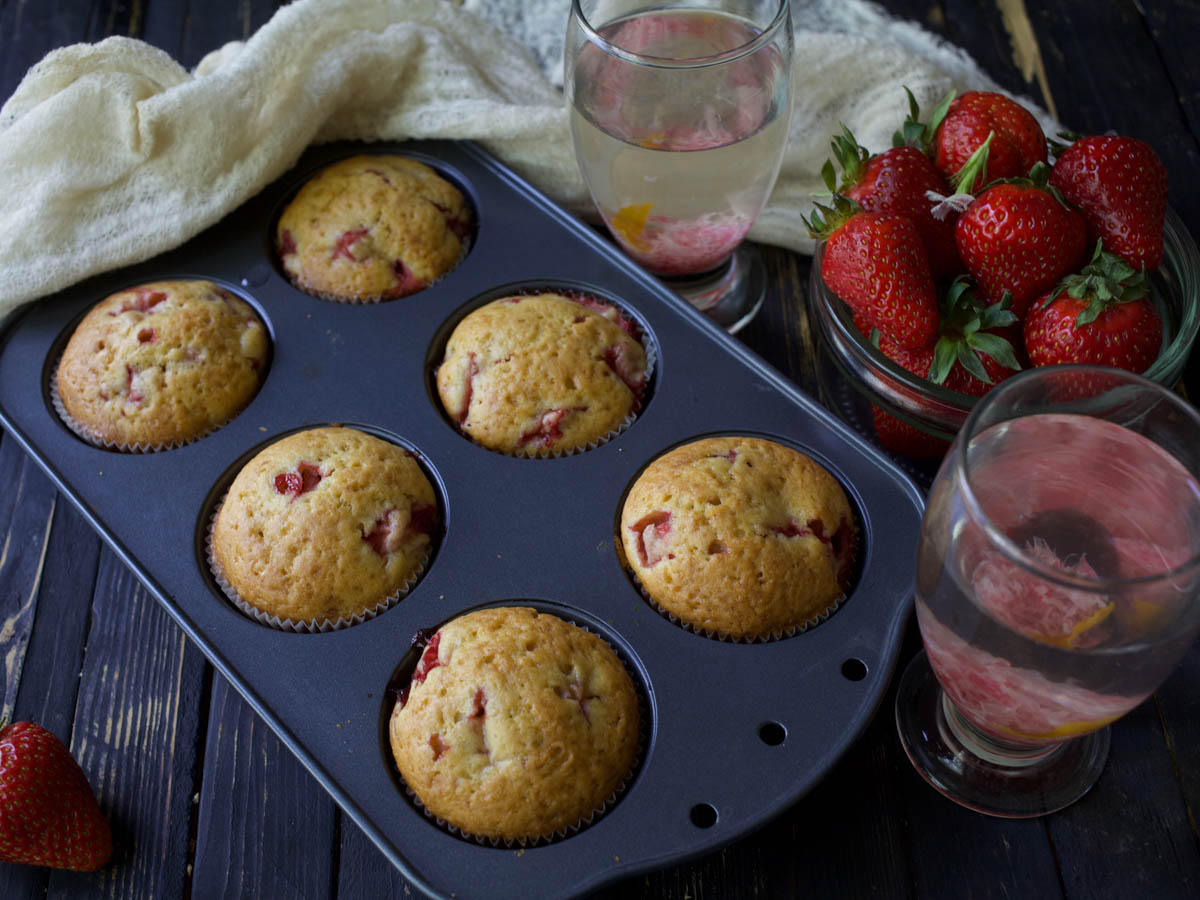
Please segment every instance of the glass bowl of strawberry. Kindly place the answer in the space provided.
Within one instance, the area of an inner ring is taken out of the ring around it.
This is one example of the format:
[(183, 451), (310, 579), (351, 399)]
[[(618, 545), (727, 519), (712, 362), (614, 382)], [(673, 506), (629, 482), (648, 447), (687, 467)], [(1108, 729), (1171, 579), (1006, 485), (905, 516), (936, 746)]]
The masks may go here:
[[(981, 395), (1015, 371), (983, 352), (969, 353), (974, 344), (992, 348), (989, 335), (994, 334), (1007, 340), (1021, 369), (1037, 363), (1049, 364), (1054, 352), (1041, 347), (1025, 348), (1033, 317), (1050, 314), (1041, 310), (1053, 289), (1025, 302), (1020, 316), (996, 316), (1001, 304), (989, 305), (963, 297), (962, 280), (947, 284), (944, 278), (933, 277), (938, 338), (933, 342), (915, 336), (905, 339), (918, 347), (899, 347), (839, 295), (830, 282), (846, 293), (854, 291), (827, 273), (827, 241), (819, 242), (811, 266), (808, 312), (818, 348), (817, 375), (822, 400), (852, 426), (908, 462), (937, 463)], [(1089, 361), (1128, 368), (1172, 389), (1178, 384), (1200, 327), (1200, 252), (1180, 218), (1168, 208), (1163, 218), (1161, 263), (1145, 275), (1145, 300), (1159, 321), (1141, 358), (1099, 358)], [(911, 321), (923, 321), (929, 314), (893, 309), (887, 312), (887, 322), (909, 322), (903, 330), (928, 332), (928, 323), (911, 327)], [(1140, 326), (1126, 319), (1114, 321), (1105, 340), (1120, 346)], [(978, 358), (988, 379), (977, 378), (958, 362), (969, 355)], [(1096, 261), (1074, 265), (1075, 272), (1066, 279), (1084, 280)], [(990, 321), (974, 319), (968, 307), (991, 312)], [(881, 283), (897, 266), (875, 265), (876, 272), (891, 269), (875, 279)], [(872, 245), (871, 253), (877, 261), (884, 257), (878, 245)], [(886, 294), (895, 299), (901, 289), (888, 284)], [(970, 278), (970, 287), (979, 294), (978, 278)], [(941, 384), (930, 377), (941, 366)], [(1068, 289), (1062, 289), (1062, 302), (1069, 302)], [(1076, 319), (1080, 301), (1069, 312)]]
[(821, 356), (817, 368), (823, 399), (853, 424), (905, 460), (939, 461), (979, 397), (1023, 367), (1063, 364), (1101, 365), (1133, 371), (1172, 389), (1180, 379), (1200, 323), (1200, 254), (1181, 220), (1167, 208), (1168, 179), (1165, 167), (1149, 143), (1124, 135), (1059, 135), (1065, 142), (1047, 140), (1034, 113), (1002, 94), (976, 91), (944, 98), (924, 122), (916, 99), (908, 92), (909, 114), (887, 150), (871, 152), (845, 126), (831, 141), (833, 158), (821, 169), (827, 192), (814, 197), (814, 210), (806, 224), (816, 243), (808, 307)]

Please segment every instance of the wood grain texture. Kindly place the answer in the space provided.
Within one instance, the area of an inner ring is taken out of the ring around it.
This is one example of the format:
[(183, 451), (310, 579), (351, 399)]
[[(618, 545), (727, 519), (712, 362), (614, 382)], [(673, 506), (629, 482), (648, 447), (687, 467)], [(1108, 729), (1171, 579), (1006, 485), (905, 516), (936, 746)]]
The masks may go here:
[(97, 874), (52, 873), (48, 897), (78, 897), (83, 887), (94, 898), (181, 897), (185, 889), (191, 800), (195, 787), (200, 726), (200, 701), (204, 680), (204, 660), (157, 602), (148, 595), (130, 571), (106, 548), (101, 554), (75, 713), (70, 749), (87, 776), (114, 831), (114, 862)]
[(12, 721), (29, 642), (37, 609), (38, 589), (43, 573), (56, 501), (55, 490), (15, 441), (4, 441), (0, 446), (0, 484), (5, 488), (0, 493), (0, 654), (4, 670), (3, 695), (0, 716), (6, 720)]
[(1087, 799), (1044, 820), (1055, 845), (1068, 898), (1085, 898), (1099, 896), (1129, 897), (1140, 896), (1167, 900), (1200, 897), (1200, 858), (1176, 779), (1175, 767), (1164, 745), (1157, 704), (1151, 698), (1112, 726), (1112, 752), (1100, 780)]
[[(9, 490), (0, 490), (0, 548), (0, 590), (0, 613), (4, 618), (0, 640), (6, 671), (3, 715), (10, 721), (34, 720), (65, 741), (70, 740), (100, 542), (93, 531), (68, 503), (56, 499), (53, 486), (13, 440), (0, 440), (0, 484)], [(0, 865), (0, 898), (19, 900), (45, 897), (50, 876), (49, 870), (33, 867)], [(43, 532), (49, 530), (49, 539), (42, 549)]]
[(390, 864), (356, 824), (338, 810), (338, 818), (340, 825), (340, 852), (338, 857), (337, 894), (338, 898), (371, 898), (375, 900), (404, 900), (420, 895), (399, 872), (395, 867)]
[[(214, 675), (190, 896), (198, 900), (239, 897), (286, 898), (321, 898), (334, 896), (339, 842), (334, 802), (225, 679)], [(388, 865), (380, 854), (378, 865)]]

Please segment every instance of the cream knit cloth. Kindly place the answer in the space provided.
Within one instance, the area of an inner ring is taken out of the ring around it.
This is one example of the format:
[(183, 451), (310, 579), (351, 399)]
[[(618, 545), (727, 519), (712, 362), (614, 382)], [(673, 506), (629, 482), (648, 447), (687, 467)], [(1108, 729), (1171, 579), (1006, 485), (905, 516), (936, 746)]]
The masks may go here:
[[(569, 209), (589, 215), (591, 205), (573, 156), (559, 72), (569, 0), (466, 0), (461, 7), (445, 0), (300, 0), (283, 8), (251, 38), (214, 51), (190, 74), (164, 52), (137, 40), (119, 37), (55, 50), (31, 69), (0, 113), (0, 318), (21, 302), (43, 296), (97, 273), (143, 260), (178, 245), (213, 224), (287, 170), (310, 143), (344, 139), (474, 139)], [(901, 86), (908, 85), (926, 109), (951, 88), (996, 88), (966, 55), (910, 23), (898, 22), (865, 0), (814, 0), (796, 4), (795, 110), (787, 154), (776, 189), (750, 238), (808, 252), (812, 247), (801, 221), (840, 120), (871, 150), (885, 149), (906, 108)]]

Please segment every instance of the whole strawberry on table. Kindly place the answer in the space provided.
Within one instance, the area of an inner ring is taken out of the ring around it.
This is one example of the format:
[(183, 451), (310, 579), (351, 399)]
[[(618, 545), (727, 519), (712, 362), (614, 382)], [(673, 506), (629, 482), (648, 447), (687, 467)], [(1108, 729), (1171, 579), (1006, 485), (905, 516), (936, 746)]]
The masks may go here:
[[(908, 91), (909, 113), (889, 148), (872, 154), (845, 127), (830, 144), (841, 175), (829, 160), (821, 173), (831, 198), (819, 198), (807, 223), (811, 235), (824, 242), (820, 271), (827, 287), (845, 302), (860, 333), (898, 366), (944, 388), (977, 398), (1024, 366), (1085, 362), (1144, 372), (1157, 358), (1163, 341), (1164, 325), (1148, 296), (1147, 276), (1161, 264), (1167, 192), (1166, 170), (1149, 144), (1124, 136), (1082, 136), (1068, 145), (1048, 142), (1034, 114), (1003, 94), (975, 91), (945, 98), (924, 123), (913, 95)], [(873, 422), (878, 440), (891, 451), (917, 459), (940, 459), (949, 443), (873, 405)]]
[(0, 729), (0, 861), (82, 871), (96, 871), (108, 861), (112, 853), (111, 832), (83, 772), (62, 743), (54, 734), (31, 722), (15, 722)]

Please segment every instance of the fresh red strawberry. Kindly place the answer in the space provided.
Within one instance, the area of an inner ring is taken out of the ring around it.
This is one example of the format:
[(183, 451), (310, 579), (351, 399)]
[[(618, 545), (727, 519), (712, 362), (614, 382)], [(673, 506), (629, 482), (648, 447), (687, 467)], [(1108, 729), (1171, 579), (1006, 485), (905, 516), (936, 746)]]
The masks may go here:
[(67, 749), (56, 736), (32, 722), (17, 722), (0, 729), (0, 860), (19, 863), (82, 871), (95, 871), (107, 862), (112, 852), (111, 834), (84, 774)]
[(956, 230), (959, 253), (969, 273), (975, 277), (982, 297), (989, 304), (999, 302), (1006, 291), (1012, 294), (1012, 310), (1020, 319), (1034, 300), (1056, 285), (1063, 276), (1075, 270), (1083, 258), (1087, 243), (1085, 220), (1080, 212), (1067, 204), (1046, 183), (1047, 168), (1040, 164), (1031, 171), (1031, 177), (993, 184), (980, 193), (958, 220)]
[(1036, 163), (1047, 161), (1046, 139), (1038, 122), (1028, 110), (1006, 96), (991, 92), (967, 92), (952, 102), (944, 120), (937, 126), (934, 142), (936, 150), (935, 165), (949, 180), (989, 136), (993, 135), (985, 174), (969, 188), (976, 191), (996, 179), (1026, 176)]
[(832, 163), (827, 161), (821, 172), (830, 192), (840, 193), (857, 202), (865, 211), (896, 213), (910, 217), (922, 237), (934, 277), (949, 277), (962, 271), (954, 236), (955, 216), (935, 218), (931, 211), (933, 203), (928, 197), (930, 191), (942, 197), (949, 193), (949, 186), (925, 154), (913, 147), (895, 147), (873, 156), (858, 144), (852, 133), (843, 125), (843, 134), (833, 139), (831, 150), (843, 169), (840, 184), (836, 183)]
[(893, 143), (914, 145), (933, 157), (936, 167), (948, 181), (952, 181), (974, 153), (992, 136), (991, 147), (986, 168), (972, 184), (963, 188), (973, 193), (994, 180), (1025, 176), (1036, 163), (1048, 161), (1045, 135), (1035, 117), (1021, 105), (999, 93), (973, 91), (956, 98), (951, 94), (936, 107), (928, 124), (920, 123), (920, 110), (908, 88), (910, 115)]
[(833, 208), (818, 204), (808, 225), (812, 236), (826, 239), (822, 265), (822, 275), (827, 286), (850, 307), (855, 316), (903, 347), (920, 347), (932, 344), (936, 336), (938, 317), (936, 292), (923, 243), (911, 219), (894, 213), (862, 212), (857, 203), (835, 194)]
[(878, 442), (886, 449), (896, 454), (913, 460), (926, 461), (938, 460), (942, 458), (950, 446), (950, 442), (946, 440), (927, 433), (891, 415), (873, 403), (872, 408), (873, 424)]
[(942, 303), (938, 339), (932, 347), (913, 349), (902, 348), (880, 335), (877, 344), (882, 353), (905, 369), (947, 389), (974, 396), (981, 396), (1001, 381), (1018, 371), (1020, 366), (1006, 331), (1014, 325), (1016, 317), (1008, 308), (1008, 298), (993, 306), (985, 306), (975, 298), (966, 279), (958, 278), (950, 286)]
[(1103, 251), (1099, 242), (1092, 260), (1079, 274), (1064, 278), (1058, 289), (1046, 296), (1029, 311), (1024, 323), (1025, 343), (1031, 362), (1037, 366), (1065, 363), (1083, 363), (1116, 367), (1139, 373), (1144, 372), (1155, 360), (1161, 348), (1163, 329), (1162, 321), (1149, 299), (1145, 275), (1118, 257)]
[(1075, 141), (1059, 155), (1048, 180), (1069, 201), (1082, 209), (1087, 222), (1090, 241), (1101, 240), (1107, 251), (1118, 255), (1135, 268), (1152, 271), (1160, 265), (1163, 253), (1163, 224), (1167, 202), (1168, 182), (1166, 168), (1150, 145), (1134, 138), (1117, 136), (1090, 136)]

